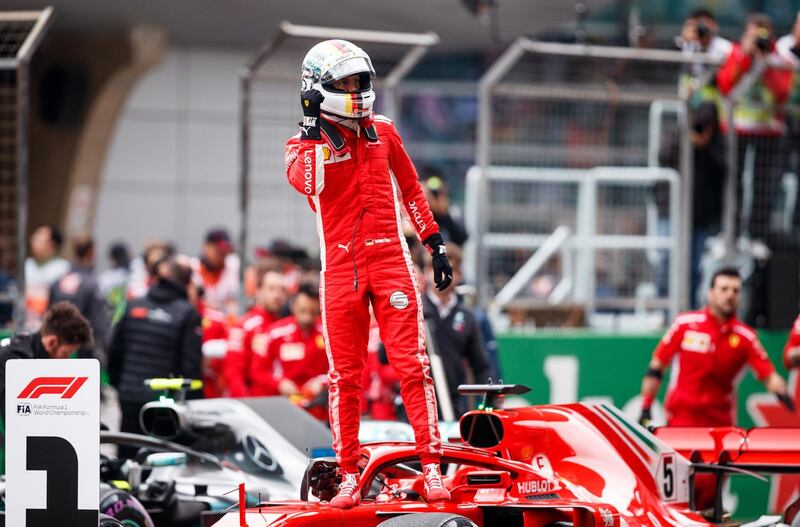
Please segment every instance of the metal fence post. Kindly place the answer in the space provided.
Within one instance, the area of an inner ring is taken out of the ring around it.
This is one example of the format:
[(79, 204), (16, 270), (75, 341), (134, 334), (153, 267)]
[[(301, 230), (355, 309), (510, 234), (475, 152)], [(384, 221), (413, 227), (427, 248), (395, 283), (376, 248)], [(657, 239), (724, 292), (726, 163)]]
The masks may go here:
[[(670, 273), (676, 273), (671, 278), (671, 291), (673, 299), (673, 310), (672, 317), (676, 316), (678, 311), (688, 310), (693, 292), (689, 292), (690, 287), (693, 229), (692, 230), (693, 214), (694, 175), (693, 150), (688, 133), (684, 133), (680, 135), (679, 150), (679, 168), (682, 178), (671, 186), (671, 190), (681, 197), (678, 201), (677, 196), (671, 196), (671, 201), (675, 204), (680, 203), (681, 215), (677, 215), (678, 206), (672, 206), (669, 213), (673, 218), (672, 229), (678, 229), (678, 233), (672, 233), (677, 243), (671, 260), (676, 260), (676, 265), (670, 267)], [(682, 100), (679, 107), (678, 115), (679, 129), (684, 130), (689, 130), (688, 104)], [(679, 189), (674, 188), (679, 185)]]
[(725, 98), (724, 103), (728, 127), (726, 135), (727, 149), (726, 161), (727, 165), (727, 175), (724, 188), (722, 228), (723, 238), (726, 256), (731, 257), (735, 252), (736, 229), (737, 191), (738, 183), (738, 146), (735, 128), (733, 124), (733, 112), (734, 104), (731, 98)]
[[(250, 113), (252, 84), (251, 79), (252, 72), (249, 68), (241, 73), (239, 78), (240, 92), (239, 136), (240, 142), (240, 159), (239, 204), (240, 222), (238, 255), (240, 259), (240, 283), (244, 284), (246, 265), (248, 234), (249, 199), (250, 151)], [(244, 304), (244, 287), (240, 292), (240, 304)]]
[(491, 94), (494, 86), (513, 66), (525, 54), (524, 43), (528, 41), (527, 37), (519, 37), (487, 71), (479, 81), (478, 90), (478, 103), (476, 163), (480, 171), (480, 191), (477, 211), (478, 219), (477, 225), (479, 230), (475, 233), (476, 247), (474, 253), (476, 257), (475, 268), (475, 278), (478, 289), (478, 297), (481, 305), (486, 305), (489, 299), (490, 279), (488, 272), (487, 252), (483, 237), (487, 230), (489, 195), (489, 187), (488, 182), (490, 166), (491, 135), (492, 121)]
[(14, 308), (14, 327), (23, 328), (25, 317), (25, 262), (27, 251), (28, 205), (29, 136), (29, 71), (31, 59), (42, 40), (50, 23), (54, 8), (49, 7), (43, 10), (0, 13), (0, 22), (8, 24), (34, 22), (13, 56), (0, 58), (0, 70), (13, 71), (15, 76), (15, 86), (14, 93), (16, 108), (14, 165), (16, 170), (14, 176), (16, 216), (16, 269), (17, 295)]

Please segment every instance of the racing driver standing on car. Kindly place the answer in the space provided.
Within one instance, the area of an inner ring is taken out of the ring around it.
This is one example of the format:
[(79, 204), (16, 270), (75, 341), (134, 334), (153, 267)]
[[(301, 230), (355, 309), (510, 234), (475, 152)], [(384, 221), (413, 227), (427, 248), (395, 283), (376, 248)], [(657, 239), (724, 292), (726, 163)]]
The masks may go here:
[(371, 113), (375, 98), (372, 83), (375, 73), (367, 53), (345, 40), (328, 40), (315, 45), (303, 60), (301, 100), (303, 115), (300, 133), (287, 142), (285, 155), (289, 183), (307, 197), (316, 214), (322, 264), (320, 290), (323, 325), (329, 363), (330, 419), (334, 450), (342, 472), (342, 482), (330, 505), (347, 509), (358, 503), (359, 424), (362, 371), (366, 361), (371, 304), (391, 363), (399, 376), (401, 393), (415, 435), (416, 449), (423, 466), (425, 496), (430, 501), (450, 499), (449, 492), (443, 487), (440, 471), (441, 442), (437, 424), (437, 407), (425, 342), (422, 313), (414, 269), (402, 230), (401, 207), (405, 208), (418, 235), (433, 256), (434, 281), (439, 289), (445, 289), (452, 280), (452, 270), (446, 255), (445, 246), (419, 184), (417, 174), (394, 125), (388, 118)]

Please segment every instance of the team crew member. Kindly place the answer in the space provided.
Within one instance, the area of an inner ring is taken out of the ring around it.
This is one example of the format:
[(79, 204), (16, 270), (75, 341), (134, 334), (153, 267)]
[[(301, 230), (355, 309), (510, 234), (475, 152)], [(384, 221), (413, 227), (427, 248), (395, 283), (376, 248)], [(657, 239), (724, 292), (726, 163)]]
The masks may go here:
[(229, 330), (227, 318), (223, 312), (208, 307), (204, 301), (204, 291), (202, 287), (192, 286), (188, 287), (189, 299), (200, 315), (202, 331), (203, 379), (203, 393), (205, 398), (223, 397), (224, 393), (224, 382), (223, 371)]
[(252, 395), (250, 374), (254, 347), (263, 349), (265, 345), (266, 329), (281, 318), (280, 313), (286, 301), (285, 279), (283, 273), (267, 267), (257, 269), (255, 304), (229, 332), (227, 349), (223, 369), (226, 386), (230, 397), (244, 397)]
[[(489, 358), (482, 346), (482, 339), (476, 318), (455, 292), (453, 284), (442, 292), (437, 290), (430, 285), (425, 291), (423, 298), (423, 312), (429, 324), (431, 339), (435, 342), (437, 352), (442, 358), (445, 368), (448, 392), (457, 417), (463, 414), (468, 410), (466, 398), (458, 393), (458, 386), (467, 382), (467, 374), (469, 370), (475, 383), (481, 384), (490, 382), (490, 378), (495, 377)], [(456, 245), (448, 244), (448, 250), (454, 270), (454, 284), (461, 280), (461, 251)], [(430, 265), (430, 260), (426, 258), (424, 264), (426, 272)]]
[(60, 232), (54, 225), (41, 225), (34, 230), (30, 238), (30, 255), (25, 261), (24, 271), (25, 275), (25, 328), (29, 331), (34, 331), (38, 329), (42, 318), (48, 307), (48, 300), (50, 288), (58, 279), (69, 271), (70, 266), (69, 262), (59, 256), (62, 248), (63, 238)]
[(194, 280), (197, 285), (203, 287), (205, 291), (205, 301), (211, 308), (223, 312), (234, 321), (238, 316), (239, 276), (240, 266), (239, 257), (234, 251), (230, 236), (225, 229), (213, 229), (207, 232), (200, 257), (192, 260), (192, 266), (195, 274)]
[[(157, 395), (144, 385), (144, 381), (149, 378), (177, 376), (199, 379), (202, 373), (202, 359), (201, 342), (202, 336), (201, 317), (187, 296), (192, 274), (188, 261), (184, 262), (178, 257), (173, 257), (159, 265), (159, 281), (152, 286), (145, 297), (133, 300), (129, 303), (125, 313), (114, 329), (109, 350), (109, 373), (111, 384), (118, 389), (122, 416), (121, 432), (140, 433), (139, 414), (141, 407)], [(135, 453), (135, 449), (120, 449), (127, 453)]]
[[(60, 302), (50, 307), (45, 313), (39, 330), (33, 333), (20, 333), (9, 339), (4, 339), (0, 344), (0, 397), (5, 401), (6, 362), (10, 359), (20, 359), (67, 358), (81, 348), (90, 348), (93, 344), (92, 332), (89, 324), (74, 305), (68, 302)], [(0, 413), (5, 420), (5, 404), (1, 404)]]
[(252, 394), (256, 396), (269, 395), (279, 395), (290, 396), (301, 395), (312, 398), (320, 394), (326, 383), (325, 376), (328, 370), (328, 364), (320, 319), (319, 293), (314, 287), (303, 284), (293, 299), (291, 309), (292, 315), (277, 322), (266, 330), (265, 338), (258, 340), (264, 344), (253, 349), (251, 377), (253, 385)]
[(92, 238), (87, 236), (78, 236), (73, 240), (72, 247), (75, 259), (71, 264), (70, 271), (64, 275), (51, 287), (49, 297), (49, 306), (62, 301), (67, 301), (75, 305), (86, 319), (90, 322), (93, 332), (95, 343), (95, 350), (86, 350), (87, 356), (91, 356), (90, 351), (94, 351), (94, 356), (101, 360), (104, 368), (106, 364), (105, 354), (111, 327), (111, 317), (110, 306), (102, 295), (94, 271), (94, 242)]
[(794, 323), (784, 349), (783, 361), (786, 368), (789, 369), (800, 367), (800, 316), (798, 316)]
[(371, 304), (390, 360), (399, 377), (402, 397), (412, 426), (425, 477), (425, 493), (428, 500), (450, 499), (442, 484), (439, 463), (441, 449), (434, 389), (425, 344), (421, 309), (414, 271), (402, 230), (401, 207), (406, 209), (419, 237), (432, 253), (437, 288), (446, 288), (453, 278), (443, 241), (421, 189), (416, 172), (395, 127), (387, 117), (372, 114), (374, 69), (366, 52), (344, 40), (329, 40), (318, 44), (309, 51), (302, 64), (302, 131), (286, 143), (287, 176), (292, 186), (307, 197), (316, 213), (320, 243), (322, 315), (329, 356), (330, 418), (334, 448), (344, 479), (330, 505), (348, 508), (358, 503), (359, 416), (362, 372), (366, 358)]
[(736, 319), (742, 281), (736, 269), (723, 269), (714, 273), (707, 296), (706, 309), (680, 314), (657, 347), (642, 385), (642, 409), (641, 422), (649, 424), (651, 404), (660, 387), (663, 373), (668, 365), (673, 364), (671, 384), (666, 397), (667, 423), (671, 426), (734, 426), (736, 395), (734, 384), (745, 366), (749, 365), (758, 379), (785, 404), (791, 405), (784, 380), (779, 376), (752, 328)]

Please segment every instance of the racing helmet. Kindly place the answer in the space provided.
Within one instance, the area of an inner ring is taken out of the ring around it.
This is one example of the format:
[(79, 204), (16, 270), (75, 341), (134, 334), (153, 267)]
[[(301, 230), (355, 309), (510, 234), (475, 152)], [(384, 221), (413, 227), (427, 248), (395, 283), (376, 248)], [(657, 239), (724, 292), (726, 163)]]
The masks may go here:
[[(375, 72), (369, 57), (361, 48), (345, 40), (334, 39), (321, 42), (310, 49), (303, 60), (301, 71), (302, 91), (313, 89), (320, 91), (325, 98), (320, 107), (323, 112), (350, 119), (358, 119), (370, 116), (375, 98), (372, 82)], [(334, 88), (332, 83), (354, 74), (359, 74), (360, 87), (357, 92), (350, 93)]]

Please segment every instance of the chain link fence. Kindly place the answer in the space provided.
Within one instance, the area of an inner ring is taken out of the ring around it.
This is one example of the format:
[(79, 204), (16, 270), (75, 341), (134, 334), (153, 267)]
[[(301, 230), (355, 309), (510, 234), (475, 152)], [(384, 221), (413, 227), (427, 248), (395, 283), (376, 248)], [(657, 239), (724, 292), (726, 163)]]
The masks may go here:
[(693, 293), (696, 305), (702, 301), (704, 289), (714, 270), (724, 265), (733, 265), (740, 269), (745, 281), (745, 293), (740, 313), (747, 322), (759, 327), (786, 328), (790, 326), (800, 305), (800, 213), (798, 209), (798, 177), (800, 165), (800, 58), (788, 49), (781, 50), (780, 44), (776, 51), (751, 59), (746, 67), (734, 53), (718, 64), (712, 64), (701, 74), (687, 72), (684, 77), (689, 79), (684, 95), (688, 103), (690, 122), (683, 132), (690, 138), (695, 176), (695, 202), (704, 204), (703, 210), (695, 212), (695, 230), (692, 246), (692, 270), (695, 274)]
[[(686, 110), (675, 87), (687, 57), (678, 52), (541, 43), (521, 38), (496, 61), (480, 82), (476, 180), (472, 199), (468, 196), (467, 219), (471, 221), (470, 230), (477, 233), (468, 246), (469, 273), (479, 285), (483, 301), (503, 308), (512, 324), (544, 326), (659, 327), (687, 303), (681, 294), (688, 289), (686, 275), (691, 203), (686, 194), (691, 182), (688, 140), (675, 132), (677, 172), (653, 174), (654, 154), (669, 129), (686, 130)], [(555, 251), (537, 267), (527, 266), (562, 226), (572, 233), (563, 244), (567, 251)], [(581, 181), (595, 181), (592, 170), (602, 170), (605, 177), (591, 189), (581, 189)], [(551, 167), (570, 173), (569, 181), (542, 175)], [(500, 175), (513, 168), (520, 175), (512, 181)], [(655, 129), (650, 128), (653, 116), (660, 122)], [(509, 284), (514, 282), (513, 297), (508, 297)]]
[[(742, 270), (747, 286), (742, 312), (754, 324), (763, 325), (772, 302), (769, 283), (797, 282), (800, 263), (800, 180), (800, 79), (797, 55), (784, 58), (773, 52), (740, 76), (703, 53), (540, 43), (521, 37), (499, 58), (480, 81), (476, 163), (484, 180), (477, 188), (470, 228), (477, 233), (467, 250), (470, 277), (479, 284), (483, 301), (490, 303), (558, 227), (574, 228), (575, 208), (581, 207), (574, 187), (536, 179), (536, 171), (549, 167), (579, 170), (594, 167), (667, 167), (680, 172), (679, 201), (664, 181), (636, 188), (613, 185), (598, 188), (594, 236), (627, 235), (648, 237), (651, 246), (597, 247), (593, 269), (578, 273), (591, 289), (579, 306), (588, 310), (577, 318), (572, 310), (561, 318), (566, 321), (593, 324), (591, 316), (662, 308), (667, 300), (670, 312), (702, 304), (710, 276), (721, 265), (735, 265)], [(564, 282), (563, 265), (554, 254), (553, 261), (538, 270), (517, 294), (549, 297), (548, 289)], [(492, 177), (493, 171), (512, 167), (531, 169), (526, 183)], [(781, 309), (790, 319), (797, 311), (800, 285)], [(676, 246), (655, 248), (663, 237), (678, 237)], [(677, 221), (670, 219), (673, 207), (681, 208)]]
[(27, 245), (26, 239), (28, 195), (28, 151), (29, 89), (29, 69), (30, 61), (46, 29), (52, 14), (52, 8), (39, 11), (17, 12), (0, 12), (0, 327), (10, 323), (13, 310), (13, 318), (20, 324), (24, 315), (24, 303), (18, 291), (24, 291), (24, 262)]

